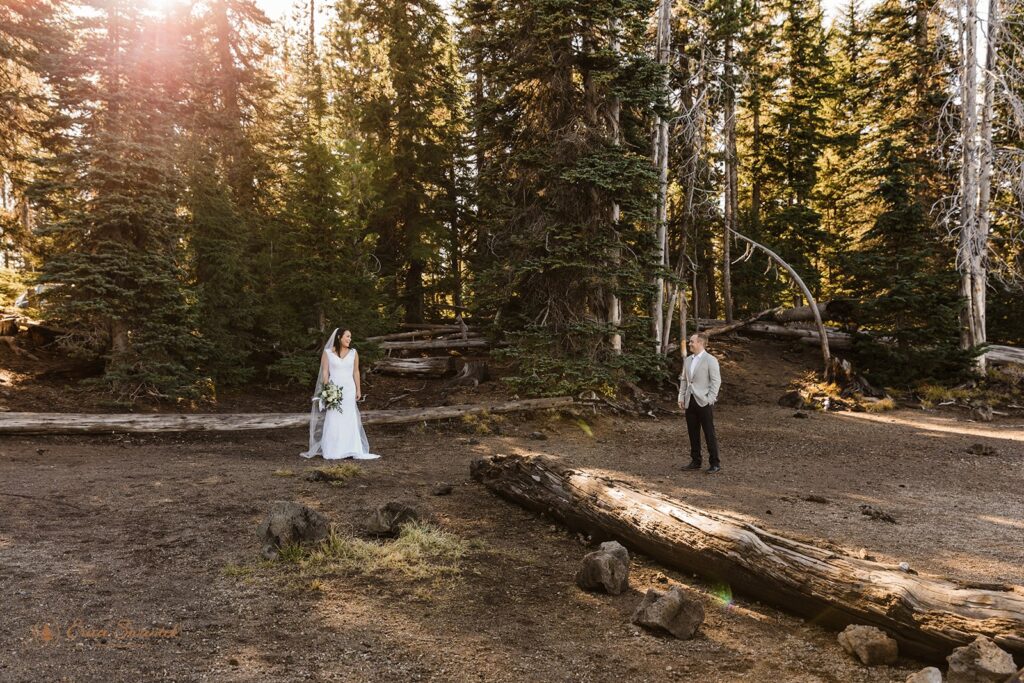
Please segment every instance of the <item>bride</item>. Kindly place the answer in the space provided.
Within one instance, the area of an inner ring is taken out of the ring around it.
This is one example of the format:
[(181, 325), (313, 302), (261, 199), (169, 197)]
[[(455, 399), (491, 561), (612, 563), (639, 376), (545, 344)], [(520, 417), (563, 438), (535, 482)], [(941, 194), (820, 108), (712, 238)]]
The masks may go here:
[(361, 399), (360, 377), (357, 351), (350, 346), (352, 337), (350, 330), (338, 328), (334, 330), (323, 352), (314, 395), (319, 396), (321, 389), (329, 381), (343, 389), (341, 411), (334, 409), (321, 410), (319, 401), (314, 400), (311, 411), (309, 449), (301, 455), (309, 459), (321, 453), (324, 459), (375, 459), (380, 457), (369, 452), (369, 446), (359, 415), (357, 401)]

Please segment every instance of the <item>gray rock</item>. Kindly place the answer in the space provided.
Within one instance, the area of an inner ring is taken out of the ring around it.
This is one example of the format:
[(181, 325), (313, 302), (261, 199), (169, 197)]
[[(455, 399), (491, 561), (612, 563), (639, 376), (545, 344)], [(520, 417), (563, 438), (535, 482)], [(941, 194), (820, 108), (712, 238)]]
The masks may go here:
[(986, 422), (990, 422), (993, 420), (994, 412), (992, 406), (985, 404), (980, 404), (972, 407), (971, 412), (971, 418), (977, 421)]
[(947, 659), (949, 666), (946, 683), (1004, 683), (1008, 677), (1013, 676), (1017, 669), (1011, 655), (997, 646), (992, 640), (984, 636), (980, 636), (969, 645), (955, 649)]
[(686, 640), (693, 638), (704, 619), (704, 608), (700, 599), (689, 595), (678, 586), (672, 586), (667, 592), (650, 588), (632, 616), (632, 623), (657, 631), (663, 631), (669, 633), (677, 638)]
[(796, 390), (786, 391), (786, 393), (778, 399), (778, 405), (782, 407), (795, 408), (801, 408), (805, 406), (805, 400), (800, 392)]
[(614, 540), (603, 543), (598, 550), (586, 555), (576, 576), (576, 584), (582, 589), (592, 591), (601, 591), (616, 595), (620, 594), (629, 588), (629, 568), (630, 558), (627, 549)]
[(838, 641), (845, 651), (855, 656), (865, 665), (869, 666), (894, 663), (898, 656), (898, 642), (876, 627), (861, 625), (849, 625), (838, 637)]
[(928, 667), (911, 675), (906, 679), (906, 683), (943, 683), (942, 674), (940, 670), (934, 667)]
[(314, 543), (328, 537), (328, 521), (318, 512), (304, 505), (289, 501), (275, 501), (269, 513), (257, 528), (257, 534), (263, 542), (262, 554), (265, 559), (275, 559), (281, 546), (298, 543)]
[(393, 501), (377, 507), (368, 517), (363, 526), (363, 530), (370, 535), (390, 537), (397, 536), (402, 525), (419, 520), (419, 514), (416, 509), (404, 503)]
[(453, 490), (453, 486), (448, 483), (438, 483), (433, 487), (432, 491), (432, 495), (439, 496), (445, 496), (451, 494)]
[(535, 431), (528, 434), (528, 439), (543, 441), (548, 439), (548, 436), (543, 432), (539, 431)]

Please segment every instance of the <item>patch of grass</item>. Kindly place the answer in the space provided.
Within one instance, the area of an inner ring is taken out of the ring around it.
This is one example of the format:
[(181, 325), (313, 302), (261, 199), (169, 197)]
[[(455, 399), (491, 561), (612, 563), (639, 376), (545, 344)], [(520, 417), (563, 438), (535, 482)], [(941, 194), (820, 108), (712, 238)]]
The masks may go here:
[(950, 401), (968, 401), (972, 396), (972, 392), (968, 389), (964, 387), (944, 387), (939, 385), (929, 384), (925, 384), (917, 387), (917, 393), (925, 405), (934, 405)]
[(504, 416), (498, 415), (493, 415), (487, 412), (476, 414), (469, 414), (461, 417), (461, 430), (466, 433), (483, 436), (501, 433), (503, 427), (507, 424), (507, 420)]
[(363, 472), (359, 466), (352, 463), (343, 463), (335, 465), (317, 467), (313, 469), (321, 473), (328, 480), (333, 483), (343, 483), (354, 477), (358, 476)]
[(224, 576), (231, 577), (247, 577), (253, 574), (254, 570), (251, 566), (241, 565), (229, 563), (222, 568), (221, 572)]
[(278, 469), (273, 472), (273, 476), (282, 477), (291, 477), (295, 475), (294, 471), (287, 469)]
[(341, 572), (349, 574), (365, 574), (384, 573), (411, 579), (436, 579), (458, 575), (461, 570), (461, 561), (473, 546), (455, 535), (428, 524), (415, 523), (404, 526), (398, 538), (392, 541), (374, 541), (366, 540), (332, 529), (328, 538), (319, 546), (307, 549), (286, 548), (281, 550), (280, 560), (298, 565), (303, 570), (315, 574)]
[(876, 413), (894, 410), (896, 407), (896, 403), (894, 399), (890, 397), (886, 397), (877, 401), (871, 402), (867, 402), (864, 406), (867, 412)]

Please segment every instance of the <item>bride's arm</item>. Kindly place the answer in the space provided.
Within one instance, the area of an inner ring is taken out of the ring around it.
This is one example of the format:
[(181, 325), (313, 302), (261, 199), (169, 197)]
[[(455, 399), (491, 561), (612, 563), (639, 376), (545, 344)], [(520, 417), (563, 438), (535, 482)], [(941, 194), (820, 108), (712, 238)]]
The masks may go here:
[(353, 372), (353, 377), (356, 389), (356, 401), (361, 400), (360, 372), (359, 369), (359, 357), (353, 348), (352, 352), (356, 354), (354, 357)]
[(327, 384), (329, 380), (329, 365), (326, 350), (322, 355), (321, 359), (320, 372), (321, 379), (323, 384)]

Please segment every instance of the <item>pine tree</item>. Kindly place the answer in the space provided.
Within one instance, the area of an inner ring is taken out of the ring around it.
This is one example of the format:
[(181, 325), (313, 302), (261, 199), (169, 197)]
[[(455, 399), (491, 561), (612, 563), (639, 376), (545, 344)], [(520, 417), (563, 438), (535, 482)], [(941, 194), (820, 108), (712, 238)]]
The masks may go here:
[(265, 289), (265, 262), (260, 256), (272, 207), (267, 191), (270, 168), (261, 134), (268, 116), (265, 104), (273, 97), (267, 62), (269, 47), (266, 37), (268, 20), (252, 0), (215, 0), (207, 5), (194, 5), (191, 14), (177, 18), (188, 27), (186, 48), (190, 86), (182, 110), (187, 136), (183, 151), (187, 188), (184, 200), (188, 209), (191, 263), (197, 287), (197, 306), (202, 333), (212, 352), (207, 361), (217, 380), (236, 383), (251, 377), (253, 362), (251, 356), (262, 336), (257, 326), (262, 314), (259, 291)]
[(830, 73), (820, 3), (816, 0), (782, 0), (779, 7), (781, 13), (779, 83), (781, 89), (775, 93), (772, 108), (767, 117), (763, 142), (765, 180), (762, 200), (763, 230), (766, 240), (799, 272), (813, 292), (820, 288), (820, 257), (826, 242), (817, 200), (818, 164), (827, 140), (824, 106), (829, 93)]
[(42, 279), (56, 286), (48, 295), (52, 314), (71, 330), (74, 351), (102, 355), (106, 360), (105, 380), (129, 398), (148, 390), (159, 395), (180, 394), (195, 388), (199, 347), (189, 287), (182, 279), (184, 270), (183, 230), (175, 202), (181, 184), (174, 165), (176, 154), (173, 108), (177, 100), (176, 59), (166, 35), (169, 29), (143, 16), (134, 1), (114, 0), (87, 4), (88, 11), (77, 17), (76, 41), (51, 57), (46, 76), (56, 95), (48, 133), (50, 156), (41, 161), (40, 175), (32, 188), (42, 212), (40, 225), (44, 241)]
[[(527, 333), (519, 347), (525, 391), (557, 392), (595, 384), (595, 376), (619, 365), (635, 371), (654, 350), (649, 341), (650, 284), (655, 253), (650, 227), (656, 178), (648, 155), (652, 108), (662, 101), (660, 73), (645, 51), (645, 25), (654, 6), (648, 2), (574, 3), (570, 12), (561, 3), (544, 0), (533, 2), (468, 2), (463, 8), (467, 52), (485, 89), (473, 112), (479, 168), (481, 231), (489, 237), (481, 246), (491, 252), (491, 267), (481, 277), (477, 293), (481, 310), (495, 313), (504, 329)], [(624, 322), (615, 326), (610, 301), (620, 301)], [(623, 354), (617, 355), (612, 339), (621, 335)], [(613, 381), (606, 375), (599, 386), (606, 390)], [(473, 31), (476, 25), (501, 29)]]
[(30, 3), (5, 3), (0, 6), (0, 96), (0, 268), (26, 267), (33, 262), (32, 215), (31, 208), (25, 196), (26, 187), (32, 176), (31, 160), (37, 143), (36, 128), (49, 115), (43, 82), (39, 74), (47, 53), (59, 46), (66, 33), (61, 19), (65, 11), (60, 2), (41, 1)]
[(277, 156), (282, 162), (279, 213), (273, 228), (273, 254), (270, 263), (271, 288), (267, 324), (270, 337), (280, 355), (273, 368), (286, 377), (305, 380), (315, 369), (319, 353), (309, 354), (310, 342), (322, 340), (333, 326), (349, 327), (358, 337), (372, 334), (380, 325), (379, 300), (374, 279), (368, 270), (366, 255), (370, 248), (365, 233), (369, 170), (359, 160), (359, 148), (343, 121), (338, 120), (330, 113), (327, 84), (318, 51), (315, 13), (304, 16), (309, 27), (305, 34), (292, 35), (285, 46), (281, 66), (286, 77), (285, 86), (275, 108), (277, 128)]
[(376, 255), (392, 302), (399, 304), (406, 321), (417, 322), (424, 320), (426, 302), (434, 293), (426, 291), (426, 277), (447, 267), (438, 260), (458, 220), (455, 197), (456, 163), (460, 156), (462, 82), (459, 74), (452, 30), (442, 7), (434, 0), (374, 0), (339, 3), (330, 38), (331, 62), (335, 67), (330, 75), (338, 119), (350, 121), (351, 129), (361, 137), (361, 153), (372, 172), (373, 197), (366, 227), (376, 240)]
[(915, 377), (935, 377), (964, 370), (963, 356), (956, 351), (957, 307), (957, 279), (950, 257), (930, 213), (941, 197), (948, 195), (951, 181), (935, 158), (940, 110), (949, 89), (949, 65), (938, 58), (937, 42), (942, 40), (938, 27), (929, 23), (929, 12), (918, 2), (884, 0), (869, 13), (870, 46), (864, 61), (868, 88), (871, 93), (869, 115), (872, 125), (863, 137), (863, 167), (874, 218), (858, 245), (853, 276), (863, 306), (862, 325), (876, 334), (890, 337), (894, 345), (870, 344), (864, 351), (865, 366), (884, 381), (907, 381)]

